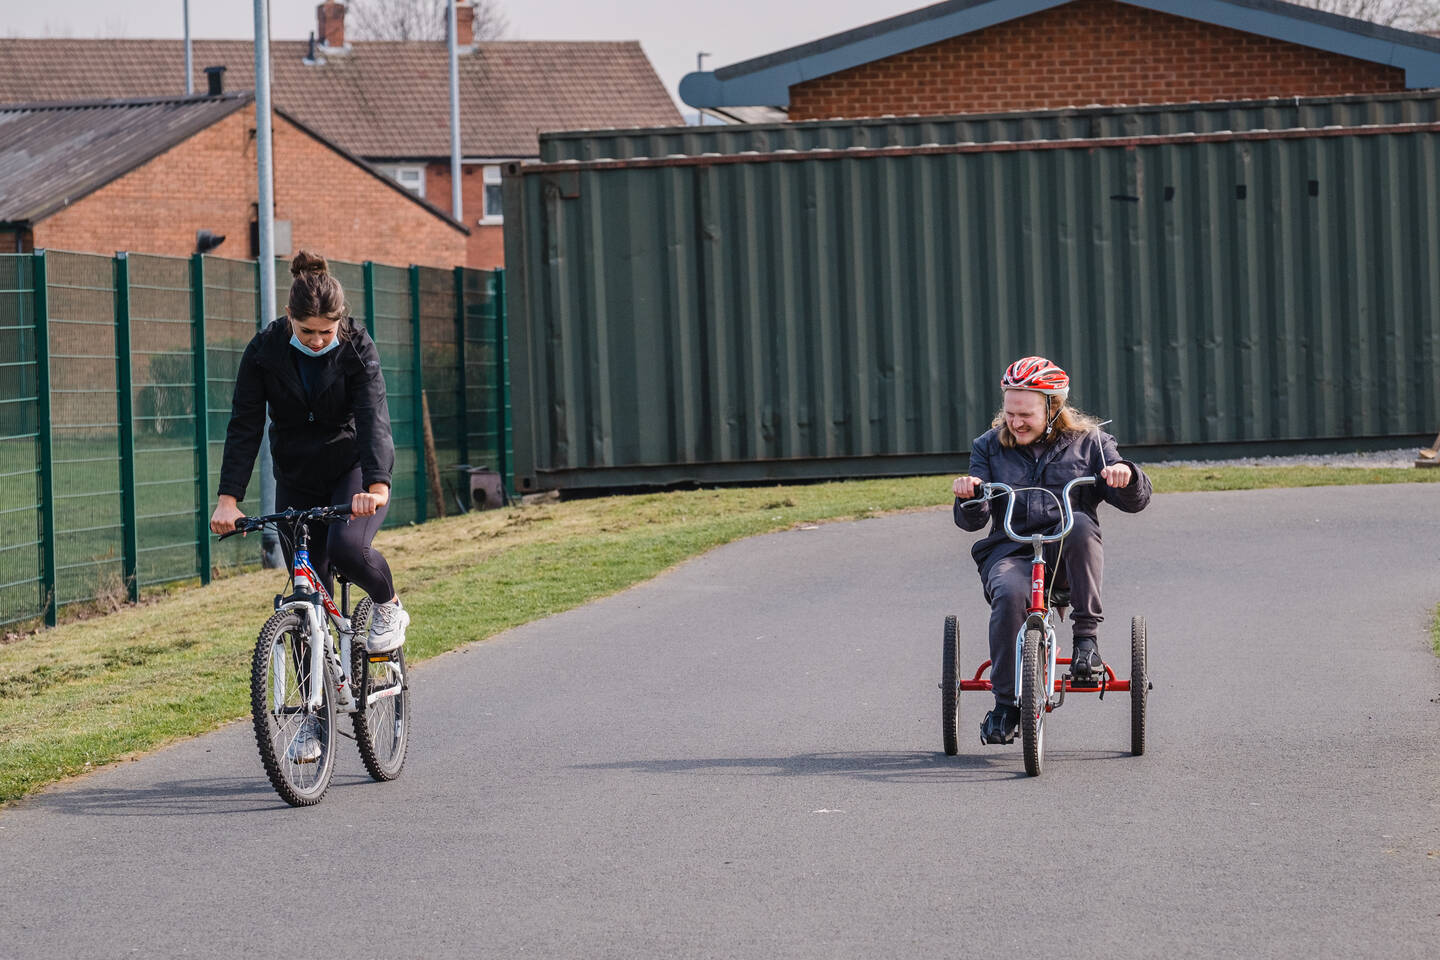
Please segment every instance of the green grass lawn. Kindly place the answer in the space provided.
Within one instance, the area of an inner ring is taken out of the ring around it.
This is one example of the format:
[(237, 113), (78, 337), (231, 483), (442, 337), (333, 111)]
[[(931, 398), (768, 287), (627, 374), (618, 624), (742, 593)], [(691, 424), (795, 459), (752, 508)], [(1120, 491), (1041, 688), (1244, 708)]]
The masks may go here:
[[(896, 511), (949, 506), (949, 476), (736, 489), (685, 491), (548, 503), (468, 515), (383, 531), (378, 538), (415, 620), (406, 651), (416, 661), (631, 586), (701, 552), (739, 538), (815, 522), (870, 517)], [(255, 638), (285, 577), (274, 571), (258, 571), (222, 578), (205, 587), (185, 588), (115, 613), (16, 638), (0, 646), (0, 803), (12, 801), (45, 784), (204, 731), (248, 714), (249, 663)], [(1263, 487), (1440, 481), (1440, 470), (1299, 468), (1167, 468), (1150, 471), (1157, 491), (1237, 490)]]

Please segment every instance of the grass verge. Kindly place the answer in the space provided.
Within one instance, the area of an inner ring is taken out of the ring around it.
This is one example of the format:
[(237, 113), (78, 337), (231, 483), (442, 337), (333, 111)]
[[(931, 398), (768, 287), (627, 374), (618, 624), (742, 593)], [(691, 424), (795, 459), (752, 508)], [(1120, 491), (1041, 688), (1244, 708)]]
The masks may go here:
[[(540, 504), (465, 516), (382, 532), (376, 542), (388, 558), (414, 620), (406, 652), (414, 662), (633, 585), (701, 552), (743, 537), (815, 522), (857, 518), (949, 504), (948, 476), (774, 487), (671, 492)], [(271, 571), (234, 576), (111, 615), (62, 625), (0, 646), (0, 804), (8, 803), (47, 783), (208, 730), (248, 714), (248, 674), (254, 639), (284, 578)], [(1173, 492), (1348, 484), (1440, 481), (1440, 471), (1300, 467), (1292, 468), (1167, 468), (1150, 471), (1157, 492)], [(1440, 654), (1440, 616), (1432, 633)]]
[(1431, 625), (1431, 640), (1432, 650), (1436, 656), (1440, 656), (1440, 605), (1437, 605)]

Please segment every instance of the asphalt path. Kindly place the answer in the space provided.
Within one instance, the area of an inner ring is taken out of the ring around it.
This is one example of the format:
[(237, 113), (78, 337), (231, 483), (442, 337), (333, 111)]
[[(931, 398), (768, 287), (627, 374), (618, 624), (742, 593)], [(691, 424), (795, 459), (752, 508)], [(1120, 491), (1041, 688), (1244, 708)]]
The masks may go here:
[(1130, 757), (1128, 698), (1073, 698), (1049, 718), (1044, 776), (1025, 777), (1019, 746), (981, 747), (977, 733), (986, 695), (963, 695), (961, 755), (942, 755), (938, 676), (943, 615), (959, 615), (966, 668), (983, 658), (985, 610), (964, 535), (941, 510), (791, 531), (731, 544), (638, 587), (416, 667), (412, 754), (400, 781), (372, 784), (345, 740), (333, 788), (318, 808), (289, 809), (269, 789), (245, 723), (57, 787), (0, 813), (0, 957), (158, 957), (935, 957), (944, 956), (1434, 958), (1440, 936), (1440, 665), (1428, 648), (1428, 621), (1440, 593), (1440, 517), (1435, 486), (1405, 485), (1160, 496), (1139, 516), (1102, 512), (1107, 562), (1102, 652), (1127, 675), (1129, 617), (1148, 617), (1154, 682), (1147, 755)]

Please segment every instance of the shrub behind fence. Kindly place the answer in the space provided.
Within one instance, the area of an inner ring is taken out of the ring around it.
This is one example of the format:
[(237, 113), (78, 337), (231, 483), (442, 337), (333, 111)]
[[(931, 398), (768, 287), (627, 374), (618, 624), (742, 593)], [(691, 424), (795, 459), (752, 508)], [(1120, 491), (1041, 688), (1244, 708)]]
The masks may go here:
[[(138, 598), (142, 589), (253, 563), (259, 548), (251, 539), (216, 543), (208, 531), (239, 357), (259, 326), (257, 264), (198, 255), (187, 260), (137, 254), (97, 255), (41, 251), (0, 256), (0, 624), (44, 616), (51, 624), (63, 604)], [(469, 499), (460, 464), (488, 465), (509, 479), (508, 380), (504, 366), (504, 272), (332, 263), (357, 321), (365, 323), (381, 352), (396, 450), (389, 525), (423, 521), (442, 512), (427, 487), (422, 398), (428, 407), (446, 513)], [(258, 464), (247, 489), (246, 512), (259, 511)], [(289, 265), (279, 262), (276, 275), (283, 315)]]

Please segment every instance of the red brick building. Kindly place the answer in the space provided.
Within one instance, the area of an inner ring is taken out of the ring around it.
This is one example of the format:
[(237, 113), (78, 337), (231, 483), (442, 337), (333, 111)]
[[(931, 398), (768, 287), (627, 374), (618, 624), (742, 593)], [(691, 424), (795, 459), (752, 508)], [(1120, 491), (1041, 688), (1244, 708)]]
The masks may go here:
[(1376, 93), (1440, 86), (1440, 40), (1272, 0), (954, 0), (714, 71), (687, 75), (680, 88), (682, 100), (715, 114), (744, 120), (1002, 112), (1090, 105), (1122, 105)]
[[(219, 256), (254, 257), (252, 234), (258, 197), (253, 96), (246, 93), (206, 97), (71, 102), (0, 107), (0, 252), (47, 248), (110, 254), (118, 250), (184, 256), (196, 252), (201, 230), (225, 239), (211, 250)], [(272, 123), (278, 255), (304, 247), (335, 259), (449, 267), (466, 262), (467, 228), (280, 110)]]
[[(681, 124), (681, 116), (637, 42), (574, 42), (474, 41), (469, 3), (457, 5), (464, 224), (469, 228), (465, 265), (487, 268), (504, 264), (499, 179), (505, 161), (538, 159), (540, 131)], [(451, 213), (448, 43), (440, 42), (351, 41), (345, 34), (345, 4), (328, 0), (317, 7), (317, 32), (314, 41), (272, 41), (273, 103), (285, 116), (372, 165), (433, 206)], [(0, 104), (81, 99), (175, 96), (184, 92), (183, 45), (179, 40), (97, 40), (0, 38)], [(205, 67), (223, 66), (226, 89), (253, 89), (253, 44), (248, 41), (194, 41), (194, 82), (196, 90), (206, 90)], [(277, 208), (286, 189), (277, 160)]]

